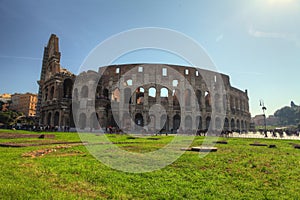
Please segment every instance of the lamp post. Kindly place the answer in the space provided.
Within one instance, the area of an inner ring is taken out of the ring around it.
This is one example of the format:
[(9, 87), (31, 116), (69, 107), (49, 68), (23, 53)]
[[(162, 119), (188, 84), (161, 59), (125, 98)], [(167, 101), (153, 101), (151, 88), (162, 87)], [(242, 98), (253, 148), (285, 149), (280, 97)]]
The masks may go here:
[(261, 108), (262, 106), (264, 121), (264, 133), (266, 138), (267, 136), (267, 132), (266, 123), (266, 119), (265, 110), (267, 110), (267, 109), (264, 104), (264, 102), (261, 98), (260, 103)]

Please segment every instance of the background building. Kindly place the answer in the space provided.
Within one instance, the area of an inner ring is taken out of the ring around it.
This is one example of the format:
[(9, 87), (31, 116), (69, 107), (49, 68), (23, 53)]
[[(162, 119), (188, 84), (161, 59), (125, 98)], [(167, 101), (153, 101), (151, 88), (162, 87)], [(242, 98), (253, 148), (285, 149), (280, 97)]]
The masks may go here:
[(18, 94), (17, 93), (12, 95), (11, 96), (11, 101), (10, 110), (12, 110), (17, 111), (22, 113), (26, 116), (35, 116), (36, 114), (37, 95), (32, 93)]
[(9, 108), (9, 106), (11, 102), (11, 94), (0, 94), (0, 111), (7, 111)]

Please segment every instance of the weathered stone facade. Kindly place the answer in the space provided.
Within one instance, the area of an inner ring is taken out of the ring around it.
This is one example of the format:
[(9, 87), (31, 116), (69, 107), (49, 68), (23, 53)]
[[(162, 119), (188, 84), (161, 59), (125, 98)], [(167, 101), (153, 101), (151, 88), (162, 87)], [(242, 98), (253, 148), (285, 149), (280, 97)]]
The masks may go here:
[[(99, 68), (98, 72), (92, 71), (84, 72), (76, 76), (60, 68), (60, 54), (58, 48), (58, 38), (52, 34), (45, 50), (40, 86), (40, 106), (41, 124), (55, 126), (68, 126), (72, 127), (76, 124), (78, 129), (87, 130), (97, 130), (109, 127), (117, 127), (124, 131), (138, 130), (156, 132), (161, 130), (170, 131), (181, 130), (187, 132), (199, 129), (222, 130), (241, 130), (248, 131), (250, 122), (249, 103), (247, 91), (242, 91), (230, 85), (229, 76), (211, 71), (185, 66), (161, 64), (135, 64), (113, 65)], [(74, 113), (74, 121), (73, 123), (72, 104)]]
[(72, 114), (72, 89), (74, 81), (76, 76), (65, 69), (61, 68), (60, 61), (61, 54), (59, 51), (59, 47), (58, 38), (56, 35), (52, 34), (49, 40), (47, 47), (44, 48), (44, 52), (41, 75), (40, 81), (38, 81), (39, 85), (39, 89), (37, 109), (37, 113), (40, 120), (40, 125), (59, 126), (65, 126), (74, 127), (74, 124)]

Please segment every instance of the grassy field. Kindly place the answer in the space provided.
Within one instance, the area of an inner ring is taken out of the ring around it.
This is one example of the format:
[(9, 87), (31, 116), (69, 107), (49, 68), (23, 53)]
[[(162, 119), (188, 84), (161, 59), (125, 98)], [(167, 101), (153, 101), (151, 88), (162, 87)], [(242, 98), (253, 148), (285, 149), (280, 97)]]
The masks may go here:
[[(159, 171), (137, 174), (121, 172), (107, 167), (90, 155), (85, 146), (80, 145), (67, 148), (60, 145), (52, 145), (14, 148), (10, 147), (0, 147), (0, 164), (1, 168), (0, 179), (0, 199), (235, 199), (300, 199), (300, 149), (296, 149), (291, 145), (300, 142), (296, 141), (281, 140), (245, 139), (226, 138), (227, 144), (215, 144), (219, 151), (210, 153), (205, 158), (200, 158), (197, 152), (186, 152), (175, 162)], [(109, 135), (110, 141), (119, 142), (121, 147), (129, 151), (141, 152), (154, 150), (166, 144), (171, 140), (173, 136), (152, 136), (157, 139), (139, 138), (134, 139), (130, 136), (124, 135)], [(80, 140), (76, 133), (55, 133), (57, 141), (70, 141), (75, 142)], [(10, 142), (15, 143), (32, 143), (48, 139), (0, 139), (0, 143)], [(43, 156), (29, 157), (28, 153), (47, 149), (56, 149)], [(278, 148), (270, 148), (262, 146), (249, 146), (255, 142), (269, 144), (275, 144)], [(200, 145), (204, 137), (196, 137), (192, 145)], [(16, 131), (1, 130), (0, 132), (11, 132), (16, 133)], [(27, 132), (17, 132), (22, 134)]]

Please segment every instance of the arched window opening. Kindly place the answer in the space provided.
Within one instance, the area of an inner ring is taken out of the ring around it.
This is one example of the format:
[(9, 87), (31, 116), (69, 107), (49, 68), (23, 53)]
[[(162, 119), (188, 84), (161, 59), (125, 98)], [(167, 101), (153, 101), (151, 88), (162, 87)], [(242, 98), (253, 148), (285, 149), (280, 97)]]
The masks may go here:
[(59, 126), (59, 112), (55, 112), (54, 117), (54, 126)]
[(50, 100), (53, 100), (54, 96), (54, 86), (52, 86), (50, 92)]
[(83, 113), (81, 113), (79, 117), (79, 128), (81, 129), (85, 129), (86, 127), (86, 115)]
[(236, 128), (239, 132), (240, 130), (240, 121), (238, 119), (236, 122)]
[(144, 122), (143, 117), (141, 113), (137, 113), (135, 116), (135, 124), (139, 126), (143, 127)]
[(176, 89), (174, 90), (173, 91), (173, 96), (172, 94), (173, 98), (173, 106), (179, 106), (180, 104), (179, 105), (180, 95), (180, 90)]
[(112, 93), (112, 97), (111, 100), (116, 102), (120, 102), (120, 92), (119, 88), (115, 88)]
[(64, 90), (64, 98), (72, 98), (72, 91), (73, 83), (71, 79), (65, 79), (64, 82), (63, 86)]
[(229, 122), (228, 118), (225, 118), (224, 123), (224, 128), (222, 128), (226, 131), (230, 130), (229, 129)]
[(152, 87), (149, 89), (149, 93), (148, 100), (150, 102), (156, 102), (156, 88)]
[(47, 125), (50, 126), (51, 126), (51, 122), (52, 114), (53, 113), (49, 112), (47, 118)]
[(105, 99), (109, 99), (109, 90), (105, 88), (103, 91), (103, 95)]
[(231, 121), (231, 131), (235, 131), (235, 122), (233, 118)]
[(164, 87), (162, 89), (161, 87), (160, 93), (161, 103), (168, 103), (168, 97), (169, 93), (168, 95), (168, 89)]
[(178, 130), (180, 126), (181, 119), (180, 115), (176, 114), (173, 118), (173, 127), (174, 131)]
[(209, 129), (210, 124), (211, 120), (211, 117), (208, 116), (206, 119), (206, 129)]
[(144, 102), (144, 88), (140, 87), (136, 89), (136, 104), (142, 105)]
[(132, 79), (128, 79), (124, 82), (124, 86), (132, 86), (133, 84), (133, 83)]
[(207, 91), (205, 93), (205, 104), (207, 111), (211, 111), (211, 98), (210, 93), (211, 92)]
[(81, 92), (81, 98), (87, 98), (88, 96), (88, 88), (86, 85), (82, 87)]
[(178, 87), (179, 82), (177, 81), (179, 80), (173, 80), (172, 83), (173, 88), (174, 87)]

